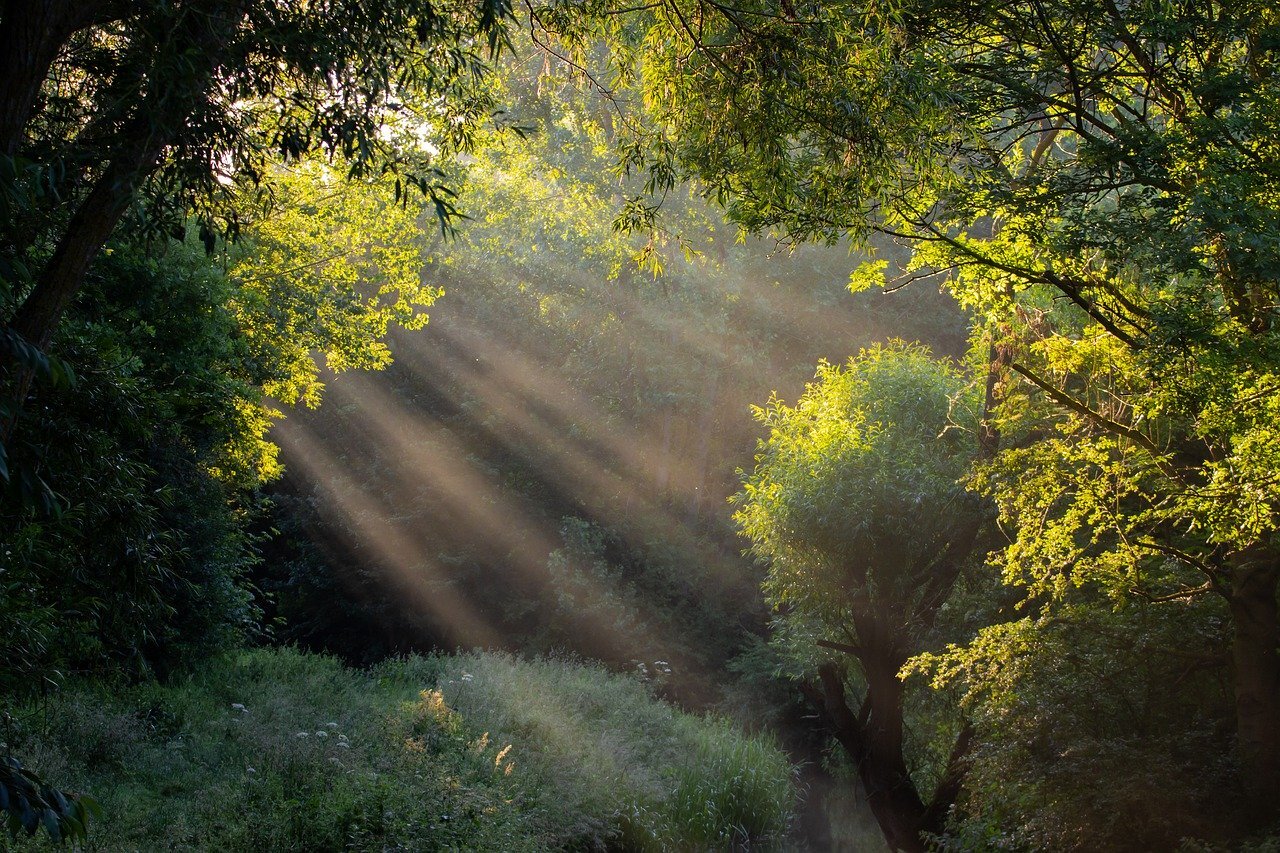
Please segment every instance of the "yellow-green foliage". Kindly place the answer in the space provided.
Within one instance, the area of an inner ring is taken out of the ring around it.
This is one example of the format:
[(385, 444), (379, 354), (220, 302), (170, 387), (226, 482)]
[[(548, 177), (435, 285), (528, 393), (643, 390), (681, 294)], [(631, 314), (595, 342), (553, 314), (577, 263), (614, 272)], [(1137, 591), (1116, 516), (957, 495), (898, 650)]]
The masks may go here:
[[(685, 715), (653, 698), (640, 683), (587, 665), (559, 660), (523, 661), (505, 656), (475, 654), (390, 661), (371, 673), (346, 668), (333, 658), (285, 650), (261, 650), (224, 657), (180, 684), (116, 689), (93, 687), (66, 693), (24, 715), (13, 745), (44, 778), (69, 789), (92, 791), (106, 813), (90, 830), (89, 850), (530, 850), (621, 846), (628, 849), (725, 848), (738, 841), (776, 842), (785, 830), (793, 795), (790, 766), (780, 751), (766, 741), (745, 736), (727, 723)], [(15, 849), (42, 849), (48, 841), (37, 839)]]
[(373, 181), (346, 180), (323, 163), (311, 161), (272, 173), (269, 183), (275, 195), (271, 212), (249, 230), (249, 250), (229, 271), (239, 288), (232, 306), (252, 354), (274, 370), (263, 386), (267, 394), (287, 403), (318, 404), (321, 385), (313, 352), (323, 355), (326, 366), (337, 373), (349, 369), (383, 369), (392, 359), (384, 339), (391, 325), (417, 330), (427, 323), (425, 311), (443, 292), (422, 279), (424, 262), (418, 220), (425, 203), (420, 196), (406, 196), (403, 205), (395, 201), (395, 191), (389, 179)]

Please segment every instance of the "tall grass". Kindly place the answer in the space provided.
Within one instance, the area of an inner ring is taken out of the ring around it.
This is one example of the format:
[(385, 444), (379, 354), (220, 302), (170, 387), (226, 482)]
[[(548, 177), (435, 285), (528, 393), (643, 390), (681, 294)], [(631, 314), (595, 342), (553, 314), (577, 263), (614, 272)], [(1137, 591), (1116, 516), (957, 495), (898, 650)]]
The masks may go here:
[[(779, 844), (786, 830), (793, 796), (791, 769), (782, 753), (766, 740), (745, 736), (725, 721), (687, 716), (653, 698), (642, 684), (578, 662), (484, 654), (408, 658), (387, 663), (370, 672), (347, 669), (331, 658), (288, 650), (259, 650), (222, 657), (182, 683), (121, 688), (85, 685), (22, 713), (12, 749), (46, 779), (63, 787), (93, 793), (107, 813), (91, 830), (87, 850), (372, 850), (721, 849)], [(18, 841), (17, 850), (42, 849), (47, 841)]]
[(515, 744), (511, 758), (533, 780), (536, 806), (557, 829), (554, 846), (574, 848), (612, 844), (638, 850), (703, 849), (777, 845), (787, 830), (795, 794), (792, 769), (784, 754), (768, 739), (747, 736), (726, 720), (690, 716), (654, 699), (640, 681), (605, 674), (595, 666), (555, 657), (526, 661), (506, 655), (472, 653), (395, 662), (382, 670), (387, 677), (421, 681), (434, 679), (452, 706), (498, 741)]

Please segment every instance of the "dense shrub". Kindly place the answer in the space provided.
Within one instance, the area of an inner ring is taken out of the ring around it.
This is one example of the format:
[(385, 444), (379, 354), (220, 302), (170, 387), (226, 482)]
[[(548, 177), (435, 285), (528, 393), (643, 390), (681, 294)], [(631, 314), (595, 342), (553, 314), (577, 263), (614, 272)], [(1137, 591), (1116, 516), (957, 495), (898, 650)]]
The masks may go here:
[(252, 506), (241, 486), (256, 477), (266, 447), (249, 412), (260, 394), (223, 304), (232, 285), (196, 248), (175, 246), (160, 259), (123, 246), (103, 259), (86, 287), (82, 300), (113, 309), (102, 315), (73, 308), (59, 335), (58, 349), (79, 376), (74, 387), (40, 384), (18, 420), (11, 446), (14, 468), (37, 472), (48, 500), (41, 502), (13, 487), (0, 497), (0, 692), (23, 691), (54, 683), (67, 671), (159, 672), (241, 639), (258, 621), (252, 597), (240, 579), (257, 557), (243, 520)]

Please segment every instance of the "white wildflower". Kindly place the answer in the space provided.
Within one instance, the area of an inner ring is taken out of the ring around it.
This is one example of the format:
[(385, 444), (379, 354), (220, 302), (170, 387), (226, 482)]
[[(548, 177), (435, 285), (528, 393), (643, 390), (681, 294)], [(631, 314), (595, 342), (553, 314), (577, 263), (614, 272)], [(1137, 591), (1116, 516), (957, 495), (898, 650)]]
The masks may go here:
[(298, 739), (305, 739), (309, 737), (309, 732), (304, 731), (300, 731), (295, 734)]
[(342, 741), (336, 744), (337, 748), (347, 749), (351, 748), (348, 742)]
[(240, 703), (231, 703), (231, 710), (241, 713), (248, 713), (248, 710), (244, 704)]
[(329, 735), (327, 731), (323, 730), (316, 730), (315, 735), (319, 738), (327, 738)]
[(325, 722), (325, 726), (330, 729), (338, 729), (338, 723), (331, 721), (326, 723)]

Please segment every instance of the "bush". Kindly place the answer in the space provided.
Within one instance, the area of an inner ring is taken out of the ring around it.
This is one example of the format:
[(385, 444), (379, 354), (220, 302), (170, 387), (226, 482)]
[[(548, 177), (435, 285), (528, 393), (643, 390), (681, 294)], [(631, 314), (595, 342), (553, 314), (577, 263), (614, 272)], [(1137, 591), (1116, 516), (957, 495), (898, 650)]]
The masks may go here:
[[(39, 472), (46, 500), (40, 502), (15, 484), (0, 493), (0, 655), (0, 693), (37, 693), (57, 683), (67, 671), (145, 675), (191, 664), (256, 632), (260, 614), (245, 576), (258, 557), (246, 524), (257, 512), (257, 500), (247, 487), (256, 484), (266, 451), (261, 426), (245, 415), (261, 395), (224, 306), (233, 285), (195, 248), (176, 244), (160, 259), (123, 246), (103, 255), (61, 327), (54, 349), (75, 367), (76, 385), (40, 383), (24, 407), (9, 444), (14, 468)], [(96, 316), (103, 305), (112, 307), (105, 317)]]

